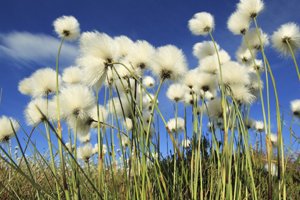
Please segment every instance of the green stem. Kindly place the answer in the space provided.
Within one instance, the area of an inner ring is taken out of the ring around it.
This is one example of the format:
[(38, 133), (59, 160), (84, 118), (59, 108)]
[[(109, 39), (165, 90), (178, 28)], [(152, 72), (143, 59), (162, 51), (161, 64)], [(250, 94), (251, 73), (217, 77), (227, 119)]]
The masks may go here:
[[(64, 41), (64, 36), (61, 40), (58, 51), (56, 59), (56, 95), (57, 111), (57, 131), (58, 135), (62, 140), (62, 134), (60, 118), (60, 110), (59, 91), (59, 62), (61, 51)], [(66, 179), (64, 159), (63, 154), (63, 150), (61, 140), (58, 140), (59, 152), (60, 159), (61, 165), (61, 169), (63, 185), (65, 193), (67, 199), (69, 199), (68, 185)]]
[(300, 80), (300, 76), (299, 67), (297, 63), (297, 61), (293, 50), (288, 40), (285, 40), (285, 41), (287, 44), (289, 48), (290, 52), (292, 56), (293, 61), (297, 72), (298, 78), (298, 80)]

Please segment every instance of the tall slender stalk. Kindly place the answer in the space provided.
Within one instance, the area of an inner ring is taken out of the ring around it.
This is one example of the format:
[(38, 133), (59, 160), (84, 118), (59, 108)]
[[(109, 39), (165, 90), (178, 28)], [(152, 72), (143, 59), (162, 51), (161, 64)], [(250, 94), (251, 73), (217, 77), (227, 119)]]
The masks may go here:
[[(62, 133), (60, 117), (60, 109), (59, 90), (59, 62), (61, 51), (65, 39), (64, 36), (61, 40), (58, 50), (57, 56), (56, 59), (56, 101), (57, 105), (56, 109), (57, 113), (57, 132), (60, 139), (62, 139)], [(63, 154), (63, 150), (61, 140), (58, 140), (59, 151), (60, 161), (60, 165), (62, 176), (64, 190), (66, 199), (70, 199), (68, 188), (68, 185), (66, 180), (65, 167), (64, 159)]]
[(290, 43), (289, 40), (285, 40), (286, 44), (287, 44), (289, 49), (294, 63), (296, 70), (298, 78), (299, 81), (300, 79), (300, 75), (299, 68), (295, 55)]
[[(276, 82), (271, 68), (268, 60), (264, 52), (264, 48), (261, 40), (259, 28), (255, 17), (253, 20), (255, 24), (256, 30), (260, 43), (260, 45), (264, 60), (265, 60), (269, 71), (272, 82), (273, 88), (274, 88), (276, 107), (276, 117), (277, 125), (278, 141), (279, 139), (278, 145), (279, 149), (278, 150), (278, 160), (280, 160), (280, 162), (278, 162), (278, 175), (280, 179), (279, 190), (279, 196), (281, 193), (281, 186), (282, 184), (283, 199), (286, 199), (286, 188), (285, 179), (284, 174), (285, 176), (284, 153), (283, 144), (281, 120), (281, 116), (279, 102), (279, 97), (277, 91)], [(270, 159), (268, 162), (269, 166), (271, 166)], [(271, 170), (269, 170), (269, 177), (270, 179), (270, 174)]]

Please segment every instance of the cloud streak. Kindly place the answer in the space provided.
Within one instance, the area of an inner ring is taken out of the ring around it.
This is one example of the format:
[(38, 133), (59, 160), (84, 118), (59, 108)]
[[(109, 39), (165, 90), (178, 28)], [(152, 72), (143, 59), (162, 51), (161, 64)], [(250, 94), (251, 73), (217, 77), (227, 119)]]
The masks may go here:
[[(33, 63), (37, 65), (47, 66), (51, 66), (55, 65), (55, 61), (58, 49), (60, 42), (60, 40), (54, 37), (44, 34), (35, 34), (27, 32), (10, 32), (12, 33), (0, 34), (0, 57), (3, 59), (16, 61), (16, 63), (24, 66), (29, 66)], [(61, 53), (61, 65), (72, 65), (79, 52), (77, 45), (70, 43), (64, 43)]]

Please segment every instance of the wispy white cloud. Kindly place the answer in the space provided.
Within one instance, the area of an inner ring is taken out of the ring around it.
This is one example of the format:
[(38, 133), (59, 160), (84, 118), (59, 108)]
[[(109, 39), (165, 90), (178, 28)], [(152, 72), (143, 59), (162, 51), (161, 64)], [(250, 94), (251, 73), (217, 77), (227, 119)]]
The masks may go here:
[[(44, 66), (51, 66), (55, 65), (55, 61), (58, 49), (60, 42), (60, 40), (54, 37), (44, 34), (35, 34), (27, 32), (13, 32), (5, 34), (0, 33), (0, 57), (10, 60), (16, 61), (19, 64), (24, 66), (29, 66), (33, 63)], [(64, 43), (61, 53), (61, 63), (64, 65), (71, 65), (74, 61), (78, 53), (78, 48), (76, 44), (70, 43)]]

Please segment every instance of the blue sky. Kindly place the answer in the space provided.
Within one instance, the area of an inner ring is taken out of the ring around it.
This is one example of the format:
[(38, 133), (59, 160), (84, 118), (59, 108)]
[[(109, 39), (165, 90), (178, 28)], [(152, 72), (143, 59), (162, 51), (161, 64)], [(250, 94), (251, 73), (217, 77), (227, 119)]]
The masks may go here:
[[(146, 40), (157, 47), (162, 45), (173, 44), (184, 50), (189, 63), (189, 68), (197, 67), (197, 61), (192, 55), (192, 44), (209, 38), (193, 36), (187, 28), (187, 22), (196, 12), (205, 11), (215, 15), (216, 29), (213, 34), (217, 42), (234, 58), (235, 52), (240, 43), (240, 37), (232, 35), (226, 28), (226, 22), (231, 13), (235, 10), (235, 6), (238, 0), (139, 0), (103, 0), (99, 1), (93, 0), (78, 1), (70, 0), (53, 0), (49, 1), (31, 0), (1, 0), (0, 5), (0, 87), (3, 91), (2, 100), (0, 106), (0, 115), (12, 116), (18, 119), (24, 124), (23, 110), (30, 99), (20, 94), (17, 89), (18, 82), (38, 68), (55, 65), (55, 58), (58, 41), (52, 27), (52, 22), (61, 15), (73, 15), (79, 20), (82, 32), (96, 30), (115, 36), (125, 34), (134, 40), (139, 39)], [(300, 97), (300, 90), (292, 60), (283, 58), (269, 46), (266, 51), (271, 63), (277, 82), (281, 105), (285, 116), (289, 115), (289, 101)], [(266, 9), (259, 17), (258, 21), (264, 31), (270, 34), (282, 24), (291, 21), (300, 24), (300, 0), (265, 0)], [(78, 53), (77, 42), (64, 44), (62, 55), (62, 67), (70, 66)], [(168, 113), (166, 119), (173, 117), (168, 106), (162, 106), (162, 111)], [(260, 112), (256, 109), (261, 107), (257, 102), (251, 115), (257, 117)], [(159, 102), (166, 102), (165, 95), (161, 94)]]

